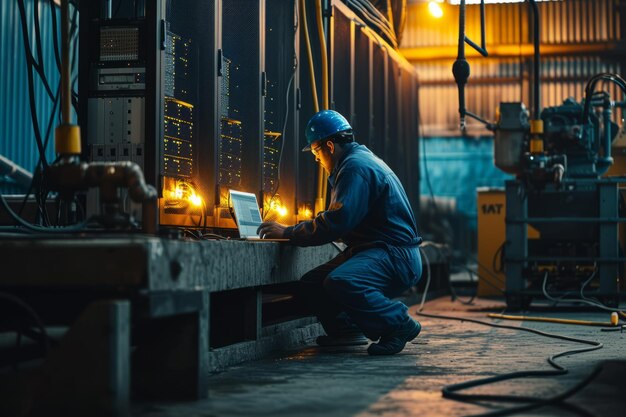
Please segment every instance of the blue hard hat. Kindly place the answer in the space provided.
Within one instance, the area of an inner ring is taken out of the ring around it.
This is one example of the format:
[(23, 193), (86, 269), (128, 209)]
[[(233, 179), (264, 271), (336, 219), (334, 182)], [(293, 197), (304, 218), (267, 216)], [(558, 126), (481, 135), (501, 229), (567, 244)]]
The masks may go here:
[(352, 127), (344, 117), (339, 113), (333, 110), (324, 110), (313, 115), (307, 124), (305, 131), (305, 136), (308, 144), (302, 149), (303, 152), (310, 151), (312, 143), (318, 141), (328, 138), (338, 133), (351, 131)]

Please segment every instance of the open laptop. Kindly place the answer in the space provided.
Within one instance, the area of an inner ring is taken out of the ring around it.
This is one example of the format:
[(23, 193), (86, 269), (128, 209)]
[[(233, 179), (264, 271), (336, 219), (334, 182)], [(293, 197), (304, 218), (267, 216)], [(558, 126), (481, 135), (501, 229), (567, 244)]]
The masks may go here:
[(256, 194), (237, 191), (233, 190), (229, 190), (231, 203), (233, 208), (235, 219), (241, 238), (247, 240), (253, 241), (276, 242), (288, 242), (290, 239), (262, 239), (257, 233), (257, 228), (261, 225), (262, 221), (256, 196)]

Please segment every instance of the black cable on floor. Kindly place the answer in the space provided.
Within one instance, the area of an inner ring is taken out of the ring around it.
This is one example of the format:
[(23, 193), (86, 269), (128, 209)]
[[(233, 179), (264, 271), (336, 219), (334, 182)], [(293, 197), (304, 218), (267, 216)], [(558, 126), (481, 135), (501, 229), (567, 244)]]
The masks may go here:
[(555, 370), (520, 371), (445, 386), (442, 390), (443, 397), (466, 402), (486, 401), (519, 402), (531, 402), (529, 404), (483, 413), (478, 416), (485, 417), (503, 416), (530, 410), (549, 405), (559, 405), (564, 400), (577, 392), (588, 384), (602, 371), (600, 365), (589, 375), (572, 388), (558, 395), (547, 398), (527, 397), (481, 394), (460, 394), (459, 391), (506, 380), (528, 377), (541, 377), (562, 375), (570, 372), (565, 368), (554, 361), (560, 357), (601, 349), (604, 345), (599, 342), (576, 338), (544, 332), (535, 329), (498, 324), (474, 319), (451, 316), (430, 314), (417, 311), (415, 315), (438, 319), (465, 321), (493, 327), (520, 331), (524, 331), (551, 338), (590, 345), (591, 347), (570, 350), (558, 353), (549, 357), (548, 362)]

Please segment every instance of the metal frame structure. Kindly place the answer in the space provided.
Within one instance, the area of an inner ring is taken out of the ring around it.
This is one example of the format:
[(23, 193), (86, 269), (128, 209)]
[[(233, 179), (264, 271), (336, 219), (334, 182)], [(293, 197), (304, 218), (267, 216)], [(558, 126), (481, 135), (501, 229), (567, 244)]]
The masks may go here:
[[(619, 224), (626, 223), (626, 217), (620, 217), (619, 202), (619, 184), (625, 181), (625, 177), (612, 177), (610, 178), (597, 178), (566, 180), (560, 189), (556, 189), (552, 184), (546, 184), (546, 190), (533, 194), (521, 180), (510, 180), (506, 182), (506, 243), (504, 249), (504, 258), (506, 273), (506, 285), (507, 305), (512, 308), (523, 308), (529, 305), (533, 296), (543, 297), (543, 290), (537, 286), (538, 280), (537, 273), (541, 274), (558, 273), (560, 266), (586, 266), (590, 269), (597, 267), (597, 288), (587, 290), (587, 295), (599, 298), (612, 305), (619, 303), (619, 275), (626, 258), (620, 255)], [(571, 241), (574, 247), (583, 240), (597, 244), (597, 250), (593, 253), (568, 255), (564, 256), (551, 253), (531, 253), (529, 247), (528, 226), (534, 226), (540, 230), (544, 227), (560, 228), (563, 234), (571, 238), (573, 234), (580, 234), (580, 239)], [(548, 205), (540, 203), (548, 194), (560, 198), (564, 206), (556, 207), (560, 214), (552, 215)], [(586, 202), (584, 213), (567, 207), (568, 202), (575, 201), (577, 195), (585, 194), (579, 200)], [(534, 214), (529, 216), (529, 204), (534, 213), (545, 213), (540, 216)], [(583, 281), (578, 279), (573, 281), (579, 288)], [(563, 295), (566, 291), (556, 291), (553, 296)], [(533, 270), (535, 275), (534, 286), (531, 277)], [(590, 194), (596, 198), (587, 198)]]

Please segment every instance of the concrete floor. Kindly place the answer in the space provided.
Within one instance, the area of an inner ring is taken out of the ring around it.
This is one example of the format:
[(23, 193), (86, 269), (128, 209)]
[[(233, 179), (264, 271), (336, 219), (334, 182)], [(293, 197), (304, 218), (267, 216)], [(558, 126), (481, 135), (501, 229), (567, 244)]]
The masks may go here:
[[(141, 417), (294, 416), (384, 416), (389, 417), (412, 416), (457, 416), (478, 414), (494, 409), (442, 398), (441, 388), (448, 384), (514, 371), (551, 369), (545, 359), (552, 354), (585, 346), (580, 344), (537, 336), (529, 333), (488, 327), (473, 323), (420, 317), (423, 328), (422, 333), (398, 355), (387, 357), (368, 357), (365, 347), (343, 348), (318, 348), (312, 340), (306, 347), (271, 358), (235, 366), (211, 377), (209, 399), (195, 402), (134, 404), (133, 414)], [(604, 349), (558, 359), (559, 363), (570, 369), (570, 374), (550, 378), (509, 381), (470, 391), (487, 393), (532, 396), (552, 396), (564, 391), (592, 371), (597, 364), (606, 360), (626, 360), (626, 333), (601, 331), (596, 327), (530, 322), (507, 321), (503, 324), (517, 326), (522, 325), (540, 330), (603, 342)], [(626, 367), (619, 363), (607, 367), (594, 382), (568, 401), (597, 416), (626, 416)], [(502, 311), (505, 305), (497, 301), (477, 300), (471, 307), (442, 298), (426, 304), (424, 312), (487, 320), (485, 310)], [(610, 313), (549, 311), (538, 311), (527, 314), (604, 321), (608, 321)], [(559, 408), (545, 407), (535, 411), (517, 414), (521, 416), (563, 416), (586, 415)], [(412, 306), (409, 311), (413, 314), (418, 306)]]

